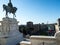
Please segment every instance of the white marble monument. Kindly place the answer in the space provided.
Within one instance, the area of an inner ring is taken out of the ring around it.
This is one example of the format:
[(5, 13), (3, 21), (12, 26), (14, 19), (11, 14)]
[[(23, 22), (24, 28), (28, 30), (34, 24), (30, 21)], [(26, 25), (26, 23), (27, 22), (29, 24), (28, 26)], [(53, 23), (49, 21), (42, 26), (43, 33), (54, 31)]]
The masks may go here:
[(0, 45), (15, 45), (21, 41), (23, 40), (23, 34), (18, 31), (19, 30), (18, 26), (18, 22), (15, 18), (11, 18), (7, 17), (6, 19), (6, 17), (1, 20), (3, 21), (0, 21)]
[[(7, 12), (6, 13), (5, 16), (7, 16), (3, 18), (1, 22), (0, 20), (0, 45), (16, 45), (18, 43), (23, 40), (23, 34), (19, 32), (18, 21), (14, 18), (16, 15), (15, 14), (17, 10), (17, 8), (13, 6), (11, 0), (9, 0), (9, 1), (8, 5), (3, 4), (3, 10)], [(13, 18), (9, 18), (8, 15), (8, 13), (12, 13), (13, 15)]]

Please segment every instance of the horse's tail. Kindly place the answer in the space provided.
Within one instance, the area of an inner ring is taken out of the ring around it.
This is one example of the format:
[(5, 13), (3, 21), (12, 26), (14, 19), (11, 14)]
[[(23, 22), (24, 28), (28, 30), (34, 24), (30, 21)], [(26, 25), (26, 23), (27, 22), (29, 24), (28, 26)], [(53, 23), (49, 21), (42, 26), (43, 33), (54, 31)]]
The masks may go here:
[(16, 6), (15, 8), (14, 6), (14, 12), (18, 11), (17, 10)]

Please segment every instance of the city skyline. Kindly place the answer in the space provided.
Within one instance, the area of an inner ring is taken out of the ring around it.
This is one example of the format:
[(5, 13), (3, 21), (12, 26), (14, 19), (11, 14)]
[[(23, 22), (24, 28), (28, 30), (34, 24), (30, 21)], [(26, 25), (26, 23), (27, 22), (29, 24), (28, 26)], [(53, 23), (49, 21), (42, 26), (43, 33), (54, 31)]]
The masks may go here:
[[(19, 22), (20, 26), (22, 24), (26, 24), (26, 22), (31, 21), (32, 21), (32, 22), (37, 24), (38, 23), (44, 23), (42, 22), (47, 23), (47, 22), (50, 23), (55, 23), (58, 18), (60, 18), (60, 1), (58, 0), (17, 0), (19, 1), (15, 0), (12, 0), (13, 7), (14, 6), (18, 8), (18, 9), (16, 13), (16, 18)], [(0, 19), (1, 21), (4, 16), (5, 18), (5, 10), (3, 13), (3, 6), (2, 8), (3, 4), (6, 4), (7, 5), (9, 1), (10, 0), (0, 0), (0, 16), (1, 14)], [(12, 17), (14, 15), (10, 14), (9, 13), (9, 17)]]

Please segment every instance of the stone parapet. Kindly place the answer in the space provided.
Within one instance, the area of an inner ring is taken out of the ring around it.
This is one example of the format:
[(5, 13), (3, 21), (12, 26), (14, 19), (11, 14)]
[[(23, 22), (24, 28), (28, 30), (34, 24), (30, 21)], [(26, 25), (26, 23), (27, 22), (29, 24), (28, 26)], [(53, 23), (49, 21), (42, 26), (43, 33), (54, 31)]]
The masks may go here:
[(22, 41), (21, 43), (20, 41), (20, 45), (31, 45), (31, 42), (26, 41)]
[(56, 38), (52, 36), (31, 36), (30, 38), (32, 45), (56, 45), (56, 40), (55, 42)]

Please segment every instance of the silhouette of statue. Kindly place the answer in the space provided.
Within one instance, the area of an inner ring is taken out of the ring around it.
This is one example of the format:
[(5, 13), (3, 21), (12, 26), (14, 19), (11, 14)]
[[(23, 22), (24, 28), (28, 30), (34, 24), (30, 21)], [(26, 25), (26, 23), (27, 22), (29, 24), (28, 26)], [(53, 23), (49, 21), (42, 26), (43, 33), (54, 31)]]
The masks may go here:
[(12, 8), (13, 8), (13, 6), (11, 2), (11, 0), (9, 0), (8, 6)]
[(6, 17), (8, 17), (8, 13), (12, 13), (13, 15), (13, 19), (15, 15), (16, 18), (15, 12), (16, 14), (17, 8), (15, 6), (14, 8), (11, 2), (11, 0), (9, 0), (8, 6), (4, 4), (3, 5), (3, 12), (5, 9), (6, 13)]

